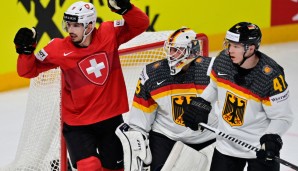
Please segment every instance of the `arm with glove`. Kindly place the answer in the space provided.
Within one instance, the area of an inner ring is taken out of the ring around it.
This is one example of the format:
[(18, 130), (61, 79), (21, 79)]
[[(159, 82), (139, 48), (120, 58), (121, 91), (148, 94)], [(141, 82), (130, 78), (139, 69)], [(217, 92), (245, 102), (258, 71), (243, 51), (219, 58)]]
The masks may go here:
[(36, 63), (35, 65), (36, 59), (34, 53), (37, 43), (37, 33), (34, 27), (30, 29), (28, 28), (24, 27), (19, 29), (15, 36), (14, 41), (16, 52), (19, 54), (17, 62), (17, 71), (20, 77), (32, 78), (37, 76), (39, 74), (36, 72)]
[(130, 0), (108, 0), (108, 5), (110, 9), (114, 12), (119, 14), (122, 15), (126, 14), (132, 7), (132, 3), (131, 5)]
[[(33, 78), (39, 75), (39, 73), (46, 71), (50, 69), (58, 67), (57, 66), (57, 65), (39, 61), (36, 57), (34, 53), (37, 43), (37, 32), (35, 28), (34, 27), (30, 29), (25, 27), (19, 29), (15, 36), (14, 41), (16, 52), (19, 54), (17, 62), (17, 71), (19, 75), (19, 76), (27, 78)], [(40, 52), (38, 54), (42, 55)]]
[(202, 123), (207, 123), (209, 114), (212, 108), (211, 103), (207, 101), (200, 97), (196, 97), (191, 100), (190, 104), (187, 104), (183, 106), (184, 113), (182, 116), (185, 126), (190, 128), (195, 131), (198, 130), (199, 125), (197, 124)]
[(120, 44), (122, 44), (126, 42), (147, 30), (149, 26), (149, 19), (147, 15), (141, 10), (137, 7), (130, 3), (130, 0), (108, 0), (108, 5), (111, 10), (112, 11), (118, 14), (122, 15), (122, 16), (124, 20), (118, 20), (117, 23), (114, 23), (114, 27), (116, 24), (117, 35), (119, 45)]
[(36, 31), (34, 27), (30, 29), (25, 27), (20, 29), (19, 29), (15, 36), (14, 40), (15, 48), (16, 46), (16, 51), (18, 54), (22, 54), (31, 55), (34, 51), (36, 47), (37, 43), (37, 35)]

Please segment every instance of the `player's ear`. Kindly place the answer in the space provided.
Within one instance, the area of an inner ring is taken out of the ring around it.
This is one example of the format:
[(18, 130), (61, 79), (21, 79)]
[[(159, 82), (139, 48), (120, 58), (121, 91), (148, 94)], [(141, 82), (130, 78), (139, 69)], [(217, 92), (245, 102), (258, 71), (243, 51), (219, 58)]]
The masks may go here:
[(254, 51), (256, 47), (255, 45), (250, 45), (249, 47), (249, 51)]
[(93, 26), (91, 22), (90, 22), (87, 27), (87, 30), (85, 34), (87, 34), (85, 35), (89, 34), (89, 31), (90, 33), (93, 29)]

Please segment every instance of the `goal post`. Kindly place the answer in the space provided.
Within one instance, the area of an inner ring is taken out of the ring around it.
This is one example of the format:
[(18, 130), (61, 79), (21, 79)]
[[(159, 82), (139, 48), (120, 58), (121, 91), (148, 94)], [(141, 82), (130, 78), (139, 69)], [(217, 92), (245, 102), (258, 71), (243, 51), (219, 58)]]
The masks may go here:
[[(64, 140), (61, 133), (61, 119), (60, 115), (61, 99), (61, 72), (59, 68), (56, 68), (40, 74), (39, 76), (31, 79), (30, 84), (26, 109), (21, 135), (16, 154), (15, 159), (12, 163), (4, 167), (5, 168), (0, 167), (0, 170), (7, 171), (15, 170), (18, 171), (66, 171), (68, 167), (66, 147)], [(160, 59), (164, 59), (165, 55), (163, 51), (164, 42), (173, 31), (163, 31), (159, 32), (145, 32), (126, 43), (120, 46), (119, 51), (121, 64), (127, 89), (129, 104), (131, 106), (137, 80), (142, 69), (145, 65)], [(206, 35), (201, 33), (196, 35), (200, 41), (202, 49), (202, 56), (208, 56), (208, 39)]]

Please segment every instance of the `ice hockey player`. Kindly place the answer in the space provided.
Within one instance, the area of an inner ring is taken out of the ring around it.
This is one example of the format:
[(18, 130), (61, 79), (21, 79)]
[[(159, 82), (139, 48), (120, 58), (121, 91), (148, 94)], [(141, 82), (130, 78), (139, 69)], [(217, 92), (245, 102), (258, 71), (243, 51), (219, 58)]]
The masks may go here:
[(215, 60), (210, 75), (211, 79), (210, 83), (200, 97), (210, 102), (217, 101), (219, 108), (219, 118), (218, 129), (242, 141), (262, 149), (256, 153), (253, 151), (249, 151), (244, 147), (220, 136), (217, 137), (216, 144), (212, 160), (211, 171), (242, 171), (247, 163), (248, 170), (257, 171), (276, 171), (280, 170), (280, 164), (273, 160), (274, 156), (279, 156), (283, 143), (281, 137), (288, 129), (291, 125), (293, 121), (293, 114), (290, 107), (289, 88), (285, 78), (284, 70), (279, 64), (259, 50), (262, 34), (260, 28), (255, 24), (248, 22), (240, 22), (231, 27), (227, 32), (224, 43), (224, 49)]
[[(125, 165), (131, 166), (133, 171), (138, 169), (142, 166), (137, 165), (136, 157), (141, 159), (145, 165), (150, 163), (150, 169), (153, 171), (161, 170), (164, 165), (176, 142), (181, 142), (194, 149), (195, 153), (199, 150), (206, 148), (210, 146), (209, 157), (203, 163), (202, 168), (196, 168), (196, 170), (209, 170), (209, 165), (206, 163), (211, 160), (214, 147), (211, 146), (215, 141), (215, 135), (207, 130), (201, 130), (198, 126), (197, 122), (207, 123), (216, 127), (217, 125), (217, 117), (212, 111), (209, 115), (211, 108), (211, 104), (199, 97), (201, 93), (209, 83), (210, 77), (207, 75), (214, 58), (206, 57), (201, 56), (201, 43), (196, 37), (196, 33), (189, 28), (182, 28), (173, 32), (165, 42), (164, 47), (166, 58), (146, 65), (143, 69), (138, 80), (131, 110), (127, 117), (127, 122), (119, 127), (116, 132), (124, 146), (131, 145), (123, 149), (131, 149), (130, 152), (123, 152), (129, 157), (124, 156)], [(187, 162), (183, 164), (190, 166), (186, 170), (195, 166), (194, 163), (187, 163), (188, 159), (192, 153), (180, 157)], [(206, 159), (207, 151), (206, 154), (201, 154), (202, 157)], [(140, 147), (138, 153), (134, 152)], [(198, 115), (189, 114), (194, 112)]]
[(63, 21), (63, 29), (70, 34), (65, 38), (55, 38), (37, 53), (33, 53), (36, 47), (37, 33), (35, 29), (22, 28), (17, 32), (14, 41), (18, 55), (17, 69), (18, 73), (21, 77), (32, 78), (37, 76), (41, 73), (56, 67), (60, 67), (62, 74), (62, 85), (61, 89), (62, 97), (62, 108), (63, 134), (65, 138), (72, 165), (80, 171), (96, 171), (123, 170), (123, 151), (121, 143), (115, 133), (116, 128), (123, 122), (122, 113), (129, 111), (126, 90), (118, 53), (118, 47), (129, 40), (143, 32), (149, 27), (149, 20), (147, 15), (135, 6), (131, 4), (129, 0), (108, 0), (108, 4), (111, 10), (123, 16), (123, 20), (102, 22), (98, 28), (96, 26), (97, 15), (96, 10), (93, 4), (81, 1), (73, 3), (64, 14)]

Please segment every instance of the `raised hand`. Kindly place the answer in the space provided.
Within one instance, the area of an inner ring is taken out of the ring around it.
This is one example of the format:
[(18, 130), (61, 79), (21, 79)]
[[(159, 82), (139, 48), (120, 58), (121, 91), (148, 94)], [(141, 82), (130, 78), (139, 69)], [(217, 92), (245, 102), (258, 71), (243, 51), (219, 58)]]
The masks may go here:
[(16, 47), (16, 52), (20, 54), (25, 54), (29, 55), (33, 53), (36, 47), (37, 43), (37, 34), (34, 27), (31, 29), (27, 28), (23, 28), (19, 29), (15, 36), (14, 41), (14, 43)]
[(132, 7), (131, 2), (130, 4), (130, 0), (108, 0), (108, 5), (110, 9), (114, 12), (118, 13), (118, 14), (122, 15), (128, 12)]

